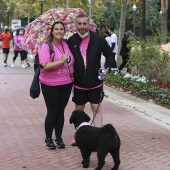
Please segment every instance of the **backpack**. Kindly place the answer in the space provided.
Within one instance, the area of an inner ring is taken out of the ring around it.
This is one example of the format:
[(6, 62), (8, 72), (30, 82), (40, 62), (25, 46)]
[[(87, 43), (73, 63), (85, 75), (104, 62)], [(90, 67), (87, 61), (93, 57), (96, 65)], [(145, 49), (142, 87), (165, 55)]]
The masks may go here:
[[(52, 62), (54, 59), (54, 55), (52, 57), (53, 52), (54, 53), (53, 46), (51, 42), (46, 42), (46, 44), (48, 44), (50, 51), (50, 57)], [(34, 72), (39, 65), (39, 58), (38, 53), (37, 53), (34, 60)]]

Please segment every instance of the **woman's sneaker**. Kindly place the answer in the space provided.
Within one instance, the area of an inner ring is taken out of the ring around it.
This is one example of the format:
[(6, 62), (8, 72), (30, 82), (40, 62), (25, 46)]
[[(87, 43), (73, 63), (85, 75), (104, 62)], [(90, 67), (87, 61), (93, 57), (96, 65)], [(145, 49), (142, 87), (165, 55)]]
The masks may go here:
[(56, 147), (52, 139), (48, 138), (49, 139), (45, 139), (45, 142), (44, 147), (46, 147), (48, 149), (55, 149)]
[(71, 142), (72, 147), (73, 146), (78, 146), (76, 144), (76, 140), (74, 138)]
[(14, 63), (12, 63), (11, 66), (13, 69), (15, 67)]
[(22, 63), (21, 68), (25, 68), (27, 67), (23, 64)]
[(62, 138), (56, 138), (54, 142), (56, 147), (59, 148), (65, 148), (65, 144), (63, 142)]

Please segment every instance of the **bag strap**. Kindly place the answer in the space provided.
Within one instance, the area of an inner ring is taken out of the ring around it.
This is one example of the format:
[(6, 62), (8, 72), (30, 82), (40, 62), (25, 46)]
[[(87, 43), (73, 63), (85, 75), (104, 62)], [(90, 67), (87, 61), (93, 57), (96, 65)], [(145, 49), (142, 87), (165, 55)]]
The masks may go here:
[(54, 55), (51, 55), (54, 53), (53, 46), (51, 42), (46, 42), (46, 44), (48, 44), (50, 51), (50, 55), (51, 61), (54, 61)]

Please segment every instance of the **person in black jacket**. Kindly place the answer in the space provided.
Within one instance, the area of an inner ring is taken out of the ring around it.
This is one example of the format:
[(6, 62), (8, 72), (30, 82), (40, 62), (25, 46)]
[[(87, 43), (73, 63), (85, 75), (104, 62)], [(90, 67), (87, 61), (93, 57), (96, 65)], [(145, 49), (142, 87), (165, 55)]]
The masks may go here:
[[(76, 17), (76, 27), (78, 32), (70, 37), (67, 42), (75, 60), (74, 67), (74, 95), (72, 99), (76, 106), (75, 107), (76, 110), (84, 110), (86, 102), (90, 102), (92, 111), (95, 118), (93, 122), (95, 126), (101, 127), (103, 122), (103, 118), (101, 112), (100, 103), (103, 98), (103, 80), (106, 75), (110, 71), (113, 60), (113, 53), (107, 42), (105, 38), (96, 33), (89, 30), (89, 19), (87, 15), (81, 14)], [(104, 71), (104, 75), (102, 80), (98, 79), (98, 72), (101, 67), (101, 58), (102, 54), (105, 56), (106, 60)]]
[[(127, 64), (128, 62), (130, 49), (129, 45), (130, 41), (131, 38), (129, 37), (134, 36), (133, 32), (129, 30), (127, 33), (124, 33), (124, 36), (122, 40), (122, 44), (120, 52), (120, 54), (122, 57), (122, 62), (118, 69), (118, 72), (117, 73), (121, 71)], [(128, 68), (127, 71), (128, 72), (129, 72)]]

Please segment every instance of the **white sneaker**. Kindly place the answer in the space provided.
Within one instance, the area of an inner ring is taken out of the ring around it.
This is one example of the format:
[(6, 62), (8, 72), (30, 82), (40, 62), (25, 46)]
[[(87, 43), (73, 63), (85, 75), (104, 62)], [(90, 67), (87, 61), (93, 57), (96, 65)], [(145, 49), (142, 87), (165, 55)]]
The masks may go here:
[(16, 66), (12, 63), (11, 66), (13, 68)]
[(25, 68), (27, 67), (23, 64), (22, 63), (21, 68)]
[(118, 68), (111, 68), (111, 71), (114, 72), (118, 71)]
[(4, 63), (4, 67), (7, 67), (7, 63)]
[(119, 71), (117, 71), (113, 74), (115, 75), (118, 75)]

